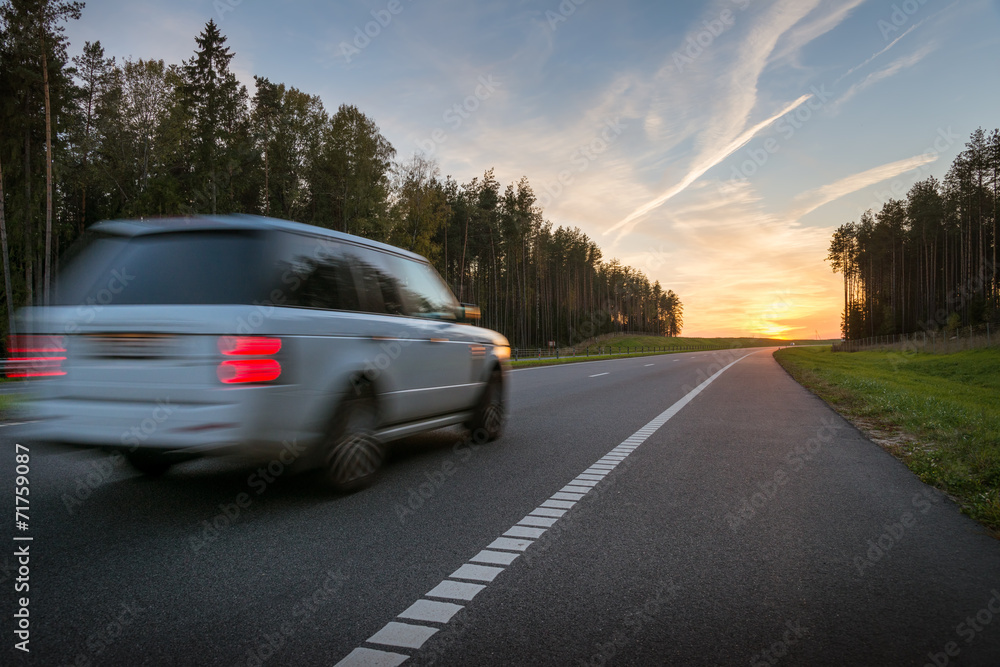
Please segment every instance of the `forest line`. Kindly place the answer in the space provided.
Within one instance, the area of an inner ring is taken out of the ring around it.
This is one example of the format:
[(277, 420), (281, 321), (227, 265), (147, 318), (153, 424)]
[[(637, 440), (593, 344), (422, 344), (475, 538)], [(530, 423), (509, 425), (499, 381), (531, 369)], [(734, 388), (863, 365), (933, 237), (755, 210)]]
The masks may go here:
[(988, 133), (981, 128), (974, 131), (966, 145), (952, 163), (943, 181), (930, 177), (914, 184), (904, 200), (889, 199), (878, 212), (866, 211), (858, 221), (841, 225), (832, 236), (827, 259), (835, 272), (844, 274), (843, 335), (848, 339), (939, 330), (953, 331), (958, 327), (997, 322), (1000, 317), (1000, 275), (997, 264), (997, 221), (1000, 216), (1000, 129)]
[(253, 94), (231, 72), (234, 55), (213, 19), (194, 40), (192, 56), (178, 65), (155, 60), (108, 58), (99, 42), (85, 44), (80, 54), (71, 57), (63, 26), (85, 10), (82, 2), (43, 0), (4, 0), (0, 5), (0, 113), (5, 130), (0, 136), (0, 221), (5, 287), (3, 334), (12, 327), (11, 313), (19, 306), (49, 302), (53, 266), (86, 227), (100, 220), (175, 215), (249, 213), (288, 219), (386, 242), (427, 256), (463, 302), (477, 303), (483, 310), (483, 325), (501, 331), (517, 346), (572, 345), (592, 336), (617, 331), (636, 331), (669, 336), (681, 334), (684, 308), (677, 294), (616, 259), (605, 260), (598, 245), (578, 228), (552, 227), (526, 177), (503, 187), (491, 169), (465, 183), (441, 175), (437, 163), (420, 152), (402, 159), (373, 119), (348, 103), (328, 113), (319, 97), (256, 75)]

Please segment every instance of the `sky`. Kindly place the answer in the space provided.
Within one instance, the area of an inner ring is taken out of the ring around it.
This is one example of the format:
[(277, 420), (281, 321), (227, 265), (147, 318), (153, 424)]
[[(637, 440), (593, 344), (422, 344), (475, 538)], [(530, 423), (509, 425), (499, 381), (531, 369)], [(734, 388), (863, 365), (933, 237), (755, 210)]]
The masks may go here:
[(838, 339), (843, 301), (842, 280), (825, 261), (832, 231), (891, 198), (903, 198), (915, 181), (943, 176), (976, 127), (1000, 128), (1000, 1), (991, 0), (720, 0), (705, 2), (618, 0), (341, 0), (336, 2), (277, 0), (89, 0), (80, 20), (67, 26), (71, 55), (79, 54), (85, 41), (101, 41), (107, 56), (179, 63), (193, 55), (196, 35), (214, 18), (235, 54), (231, 67), (252, 93), (254, 74), (321, 97), (328, 111), (350, 103), (374, 119), (404, 161), (417, 151), (436, 159), (442, 173), (464, 183), (492, 168), (503, 186), (527, 176), (551, 224), (579, 228), (602, 248), (606, 260), (615, 257), (678, 293), (684, 305), (685, 335)]

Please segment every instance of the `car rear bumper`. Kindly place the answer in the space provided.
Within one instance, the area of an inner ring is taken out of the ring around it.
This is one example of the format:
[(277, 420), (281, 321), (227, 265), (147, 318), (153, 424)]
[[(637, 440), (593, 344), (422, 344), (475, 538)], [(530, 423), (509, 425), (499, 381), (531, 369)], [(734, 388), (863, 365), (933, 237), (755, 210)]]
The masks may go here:
[(212, 392), (214, 401), (193, 400), (192, 392), (173, 392), (168, 396), (142, 400), (115, 400), (75, 397), (45, 397), (32, 403), (29, 409), (32, 421), (30, 435), (33, 440), (77, 446), (133, 450), (142, 449), (179, 452), (194, 455), (212, 454), (221, 455), (239, 454), (256, 458), (272, 455), (295, 443), (311, 444), (320, 434), (317, 428), (288, 427), (293, 423), (306, 420), (281, 419), (283, 426), (261, 424), (262, 405), (286, 403), (259, 391), (256, 396), (242, 390), (229, 394), (233, 401), (219, 401), (227, 395), (221, 391)]

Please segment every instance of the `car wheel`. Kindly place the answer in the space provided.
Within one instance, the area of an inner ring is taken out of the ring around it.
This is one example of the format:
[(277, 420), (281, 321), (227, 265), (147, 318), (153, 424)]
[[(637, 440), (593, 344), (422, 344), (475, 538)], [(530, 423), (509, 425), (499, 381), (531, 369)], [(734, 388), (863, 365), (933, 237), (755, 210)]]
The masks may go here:
[(125, 457), (128, 462), (134, 469), (148, 477), (160, 477), (168, 471), (172, 464), (161, 452), (145, 450), (137, 450), (135, 451), (126, 451)]
[(340, 407), (325, 452), (324, 467), (329, 484), (337, 491), (346, 492), (356, 491), (368, 485), (373, 481), (385, 458), (385, 448), (375, 435), (377, 424), (377, 404), (369, 389), (360, 394), (345, 400)]
[(479, 444), (495, 440), (501, 436), (506, 416), (503, 392), (503, 383), (501, 374), (499, 370), (494, 370), (475, 410), (473, 418), (467, 425), (470, 431), (473, 442)]

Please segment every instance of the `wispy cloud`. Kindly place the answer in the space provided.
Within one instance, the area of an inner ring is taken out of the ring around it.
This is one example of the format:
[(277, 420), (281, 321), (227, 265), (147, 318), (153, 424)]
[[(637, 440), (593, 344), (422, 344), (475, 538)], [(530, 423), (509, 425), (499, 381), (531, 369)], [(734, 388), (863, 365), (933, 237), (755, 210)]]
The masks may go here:
[(795, 200), (800, 206), (790, 214), (791, 218), (797, 220), (824, 205), (847, 195), (931, 163), (939, 157), (935, 154), (923, 154), (893, 162), (858, 173), (839, 180), (835, 182), (801, 194)]
[(917, 28), (924, 23), (928, 19), (924, 19), (918, 23), (913, 25), (882, 49), (877, 52), (860, 64), (850, 69), (834, 81), (835, 85), (855, 72), (863, 68), (887, 52), (900, 41)]
[[(811, 95), (804, 95), (786, 105), (777, 113), (759, 122), (751, 121), (759, 104), (758, 82), (765, 69), (776, 59), (796, 52), (813, 40), (840, 25), (863, 0), (852, 0), (827, 11), (817, 12), (823, 4), (818, 1), (787, 1), (775, 3), (755, 16), (747, 15), (745, 19), (749, 24), (736, 48), (727, 50), (713, 43), (717, 58), (695, 64), (710, 66), (700, 73), (697, 67), (685, 72), (686, 77), (702, 76), (702, 88), (715, 103), (709, 104), (710, 112), (673, 128), (676, 132), (673, 137), (664, 138), (664, 151), (688, 139), (694, 144), (694, 156), (682, 177), (657, 195), (636, 207), (617, 223), (604, 231), (604, 236), (616, 231), (615, 246), (634, 229), (640, 220), (686, 190), (707, 172), (745, 145), (764, 129), (810, 99)], [(645, 120), (645, 126), (650, 135), (662, 134), (664, 111), (654, 104)], [(666, 74), (672, 69), (666, 65), (657, 75), (657, 84), (684, 88), (685, 81), (672, 81)], [(677, 106), (685, 95), (681, 94), (668, 98), (669, 106)]]
[(670, 188), (654, 199), (640, 206), (622, 220), (604, 232), (605, 235), (617, 230), (622, 229), (620, 236), (631, 230), (632, 224), (685, 190), (698, 179), (733, 153), (745, 145), (762, 130), (786, 114), (794, 110), (810, 99), (813, 95), (804, 95), (777, 113), (749, 128), (717, 152), (703, 157), (696, 165), (691, 168), (681, 181)]
[(926, 44), (912, 54), (900, 58), (894, 61), (887, 66), (870, 74), (866, 78), (850, 87), (839, 99), (835, 101), (831, 108), (835, 111), (845, 104), (859, 93), (869, 88), (877, 83), (917, 64), (936, 49), (936, 45), (932, 42)]

